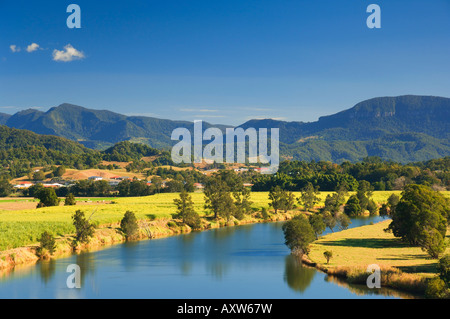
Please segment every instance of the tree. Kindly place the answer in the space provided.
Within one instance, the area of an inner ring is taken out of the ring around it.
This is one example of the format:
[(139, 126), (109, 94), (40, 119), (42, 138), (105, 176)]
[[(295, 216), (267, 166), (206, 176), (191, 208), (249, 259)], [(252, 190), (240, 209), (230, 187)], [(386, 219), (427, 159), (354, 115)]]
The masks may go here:
[(313, 208), (315, 204), (319, 202), (320, 198), (318, 195), (320, 194), (319, 190), (319, 187), (314, 187), (312, 183), (308, 182), (306, 186), (302, 189), (301, 194), (301, 195), (298, 199), (299, 203), (303, 205), (305, 210), (309, 211)]
[(269, 200), (272, 201), (268, 204), (275, 210), (275, 214), (277, 213), (278, 209), (282, 209), (283, 203), (283, 195), (284, 197), (283, 190), (280, 186), (274, 186), (269, 192)]
[(38, 256), (42, 256), (41, 257), (45, 256), (47, 252), (51, 255), (53, 254), (56, 248), (56, 242), (54, 236), (50, 233), (46, 231), (44, 231), (41, 235), (39, 239), (40, 246), (38, 247), (37, 252)]
[(425, 251), (433, 258), (438, 259), (440, 254), (444, 252), (446, 248), (446, 245), (444, 239), (439, 231), (433, 228), (426, 227), (421, 233), (421, 237), (419, 241), (419, 245), (423, 251)]
[(294, 192), (282, 190), (282, 194), (281, 203), (280, 209), (283, 209), (285, 214), (288, 210), (292, 210), (294, 208), (295, 204), (295, 197), (293, 193)]
[(344, 193), (340, 192), (336, 193), (334, 193), (330, 195), (330, 194), (326, 197), (323, 209), (321, 210), (324, 212), (330, 212), (332, 216), (336, 216), (337, 214), (340, 210), (345, 201), (345, 197)]
[(269, 217), (267, 210), (264, 206), (261, 211), (261, 217), (265, 220), (267, 220)]
[(3, 175), (0, 179), (0, 197), (6, 197), (10, 195), (13, 191), (13, 188), (7, 177)]
[(344, 230), (348, 228), (351, 223), (351, 221), (349, 217), (344, 213), (340, 213), (336, 218), (336, 222), (340, 230)]
[(234, 206), (235, 204), (235, 210), (234, 215), (238, 220), (242, 220), (246, 214), (250, 213), (251, 211), (251, 207), (252, 201), (250, 201), (251, 192), (248, 188), (244, 188), (240, 191), (237, 191), (233, 192), (233, 196), (235, 199)]
[(33, 180), (36, 181), (41, 181), (45, 179), (45, 173), (41, 170), (39, 170), (33, 173)]
[(39, 192), (34, 196), (40, 200), (40, 203), (38, 203), (38, 208), (41, 207), (55, 206), (59, 206), (60, 200), (57, 196), (55, 190), (52, 188), (43, 188), (39, 190)]
[(319, 213), (314, 213), (309, 217), (309, 221), (314, 231), (316, 239), (318, 239), (318, 236), (322, 234), (326, 229), (326, 224), (325, 224), (321, 214)]
[(325, 251), (323, 254), (327, 261), (327, 264), (329, 264), (329, 260), (333, 257), (333, 255), (332, 251)]
[(358, 197), (356, 195), (352, 195), (348, 200), (344, 208), (344, 212), (347, 216), (352, 217), (358, 216), (360, 215), (362, 210), (360, 204)]
[(380, 208), (379, 210), (379, 214), (381, 217), (385, 217), (389, 216), (390, 212), (388, 205), (389, 204), (383, 203)]
[(90, 238), (93, 236), (94, 232), (94, 225), (90, 223), (88, 219), (85, 218), (85, 215), (83, 211), (79, 210), (77, 210), (72, 217), (73, 221), (73, 225), (75, 226), (76, 232), (74, 243), (75, 246), (78, 242), (84, 243), (88, 243)]
[(440, 259), (438, 265), (438, 269), (440, 278), (445, 282), (448, 287), (450, 287), (450, 255), (447, 254)]
[(292, 254), (298, 255), (300, 256), (309, 251), (308, 247), (310, 243), (314, 241), (315, 237), (313, 229), (305, 216), (301, 215), (297, 215), (292, 219), (286, 222), (282, 227), (284, 234), (285, 239), (285, 243), (290, 249)]
[(372, 196), (373, 192), (373, 188), (369, 182), (364, 180), (360, 181), (359, 182), (359, 186), (356, 195), (359, 201), (359, 204), (361, 208), (361, 212), (360, 214), (364, 213), (366, 209), (368, 209), (371, 195)]
[(56, 168), (53, 172), (54, 176), (59, 177), (63, 176), (66, 171), (66, 168), (62, 165), (60, 165), (60, 166)]
[(70, 194), (67, 194), (65, 200), (64, 205), (67, 206), (76, 205), (76, 201), (75, 197), (72, 193), (68, 193)]
[(331, 230), (330, 231), (334, 232), (334, 230), (333, 230), (336, 225), (336, 218), (331, 214), (332, 213), (327, 211), (323, 213), (323, 220), (326, 226), (327, 227)]
[(395, 210), (396, 206), (400, 200), (400, 198), (399, 196), (395, 194), (391, 194), (388, 199), (387, 202), (387, 203), (389, 210), (389, 215), (391, 215), (395, 213)]
[(367, 210), (369, 211), (370, 216), (373, 216), (377, 214), (378, 208), (374, 200), (370, 199), (367, 206)]
[(180, 194), (178, 199), (174, 199), (174, 202), (177, 207), (177, 213), (176, 218), (181, 218), (185, 224), (189, 226), (194, 229), (198, 229), (201, 225), (201, 221), (199, 215), (195, 211), (193, 202), (191, 197), (187, 191), (183, 190)]
[(137, 219), (134, 213), (130, 211), (126, 211), (120, 223), (120, 227), (123, 233), (124, 233), (127, 240), (131, 239), (138, 235), (139, 231), (139, 227)]
[(450, 211), (448, 200), (441, 194), (426, 186), (420, 185), (408, 184), (405, 188), (392, 216), (392, 221), (388, 228), (393, 232), (394, 236), (398, 237), (412, 245), (419, 246), (428, 252), (434, 259), (441, 252), (444, 244), (444, 240), (447, 228), (447, 221)]
[(210, 210), (214, 213), (214, 217), (216, 220), (219, 216), (221, 217), (225, 217), (228, 221), (234, 213), (235, 207), (234, 203), (229, 191), (229, 187), (220, 177), (214, 176), (207, 179), (204, 190), (205, 202), (205, 208)]

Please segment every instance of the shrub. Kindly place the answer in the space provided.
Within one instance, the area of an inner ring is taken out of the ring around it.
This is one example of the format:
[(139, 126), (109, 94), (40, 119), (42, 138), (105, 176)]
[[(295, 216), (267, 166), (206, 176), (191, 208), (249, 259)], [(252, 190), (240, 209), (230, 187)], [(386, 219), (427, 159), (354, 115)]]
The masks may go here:
[(269, 215), (267, 210), (264, 206), (261, 211), (261, 217), (265, 220), (267, 220), (269, 217)]
[(36, 199), (37, 197), (39, 199), (41, 204), (40, 205), (38, 204), (37, 208), (51, 206), (58, 206), (60, 202), (60, 200), (57, 196), (55, 190), (51, 188), (41, 188), (36, 195)]
[(450, 255), (446, 255), (440, 259), (438, 265), (438, 269), (440, 278), (445, 282), (448, 287), (450, 287)]
[(136, 217), (134, 213), (130, 211), (127, 211), (124, 215), (124, 216), (120, 223), (120, 227), (121, 229), (124, 233), (127, 240), (132, 238), (134, 237), (138, 234), (139, 230), (139, 226)]
[(173, 221), (169, 221), (167, 224), (168, 227), (177, 227), (177, 224)]
[(74, 244), (75, 245), (79, 242), (84, 243), (88, 243), (90, 238), (93, 236), (95, 227), (85, 217), (84, 212), (78, 209), (72, 217), (73, 221), (73, 225), (75, 226), (76, 230), (76, 236)]
[(76, 203), (75, 196), (71, 193), (67, 194), (67, 195), (65, 199), (64, 205), (67, 206), (76, 205)]
[(41, 235), (39, 239), (40, 246), (37, 250), (38, 257), (39, 256), (44, 256), (46, 251), (51, 255), (54, 253), (56, 247), (56, 243), (55, 239), (53, 235), (46, 231), (41, 234)]
[(437, 277), (432, 279), (428, 282), (428, 283), (425, 294), (428, 298), (439, 299), (448, 298), (450, 295), (445, 283), (441, 278)]
[(332, 251), (325, 251), (323, 254), (327, 261), (327, 264), (329, 264), (329, 260), (333, 257), (333, 255)]

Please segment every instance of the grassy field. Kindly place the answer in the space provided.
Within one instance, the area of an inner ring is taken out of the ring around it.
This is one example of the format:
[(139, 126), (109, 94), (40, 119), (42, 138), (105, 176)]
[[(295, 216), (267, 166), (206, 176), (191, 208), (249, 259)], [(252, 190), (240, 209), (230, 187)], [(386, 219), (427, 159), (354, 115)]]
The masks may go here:
[[(70, 206), (49, 207), (37, 209), (11, 210), (0, 210), (0, 251), (36, 243), (42, 231), (50, 231), (56, 236), (74, 233), (71, 217), (77, 209), (82, 209), (88, 217), (94, 212), (91, 220), (98, 225), (116, 224), (120, 221), (127, 210), (133, 211), (139, 219), (145, 220), (162, 219), (171, 219), (176, 210), (173, 200), (179, 195), (172, 192), (143, 197), (113, 198), (91, 198), (92, 204), (88, 202), (82, 205)], [(269, 208), (268, 192), (252, 192), (251, 197), (254, 207), (259, 209), (263, 207)], [(203, 193), (192, 193), (195, 209), (201, 216), (205, 216)], [(374, 200), (379, 203), (385, 202), (392, 192), (374, 192)], [(322, 192), (320, 196), (323, 201), (316, 206), (321, 206), (327, 194), (332, 192)], [(113, 201), (110, 203), (93, 203), (97, 200), (99, 201), (106, 200)], [(450, 192), (446, 192), (446, 196), (450, 196)], [(296, 198), (301, 194), (297, 191)]]
[[(382, 231), (389, 226), (390, 219), (376, 224), (364, 226), (343, 231), (329, 234), (322, 237), (311, 245), (311, 251), (309, 255), (310, 260), (317, 263), (326, 264), (326, 260), (323, 254), (325, 250), (332, 251), (333, 256), (326, 268), (345, 267), (366, 267), (371, 264), (376, 264), (382, 267), (395, 267), (404, 272), (415, 273), (426, 276), (430, 276), (437, 272), (436, 266), (438, 260), (429, 258), (426, 252), (422, 251), (419, 247), (410, 247), (389, 233)], [(450, 248), (447, 248), (447, 253), (450, 253)]]

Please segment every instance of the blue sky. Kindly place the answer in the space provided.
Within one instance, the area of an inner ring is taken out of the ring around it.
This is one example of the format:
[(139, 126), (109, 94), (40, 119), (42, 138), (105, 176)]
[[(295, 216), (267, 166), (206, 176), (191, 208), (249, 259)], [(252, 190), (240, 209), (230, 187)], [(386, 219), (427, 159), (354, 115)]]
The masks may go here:
[[(274, 0), (236, 1), (195, 0), (89, 1), (81, 0), (61, 1), (0, 1), (0, 112), (11, 113), (31, 107), (45, 110), (65, 102), (96, 109), (107, 109), (124, 114), (188, 120), (201, 119), (214, 123), (239, 124), (251, 118), (276, 118), (291, 121), (315, 121), (320, 116), (336, 113), (368, 98), (409, 94), (436, 95), (450, 97), (450, 1), (350, 0)], [(66, 27), (67, 7), (72, 2), (81, 7), (81, 29), (70, 29)], [(366, 7), (374, 2), (381, 7), (381, 29), (368, 29)], [(55, 61), (53, 55), (56, 49), (65, 57), (68, 44), (75, 55), (72, 61)]]

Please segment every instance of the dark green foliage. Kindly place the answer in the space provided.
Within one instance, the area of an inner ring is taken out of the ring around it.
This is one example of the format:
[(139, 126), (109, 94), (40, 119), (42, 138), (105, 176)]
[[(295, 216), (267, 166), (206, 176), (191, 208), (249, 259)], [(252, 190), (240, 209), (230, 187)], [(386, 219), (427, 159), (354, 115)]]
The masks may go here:
[(331, 230), (330, 231), (334, 232), (334, 230), (333, 230), (336, 225), (336, 220), (335, 216), (333, 216), (331, 212), (325, 211), (323, 214), (323, 220), (326, 226), (327, 227)]
[(267, 220), (269, 217), (269, 215), (267, 210), (264, 206), (261, 211), (261, 217), (265, 220)]
[(327, 196), (325, 200), (324, 205), (322, 212), (327, 212), (331, 213), (332, 216), (336, 216), (337, 214), (340, 210), (345, 201), (344, 193), (342, 192), (337, 192)]
[(367, 206), (367, 210), (369, 211), (370, 216), (373, 216), (377, 214), (378, 210), (377, 204), (371, 199), (370, 199)]
[(388, 228), (393, 231), (394, 236), (399, 237), (406, 241), (412, 245), (418, 245), (429, 253), (433, 258), (437, 257), (444, 247), (444, 240), (447, 228), (447, 221), (450, 213), (450, 209), (448, 201), (443, 195), (425, 186), (419, 185), (408, 185), (403, 192), (400, 200), (395, 208), (395, 212), (392, 216), (392, 221)]
[(183, 222), (189, 226), (194, 229), (199, 229), (201, 226), (201, 222), (200, 218), (198, 214), (194, 208), (194, 204), (191, 197), (187, 191), (183, 190), (180, 194), (178, 199), (174, 199), (174, 202), (177, 207), (177, 213), (175, 218), (182, 218)]
[(46, 250), (51, 255), (55, 252), (56, 246), (56, 242), (54, 236), (50, 233), (46, 231), (41, 234), (41, 235), (39, 239), (40, 246), (38, 247), (37, 252), (38, 256), (43, 256), (45, 253)]
[(104, 154), (103, 159), (107, 161), (116, 161), (120, 162), (137, 161), (141, 160), (142, 157), (153, 156), (158, 155), (161, 153), (159, 150), (152, 148), (147, 145), (138, 143), (132, 143), (128, 141), (122, 141), (107, 149), (103, 152)]
[(359, 214), (363, 213), (368, 209), (370, 201), (370, 197), (372, 196), (373, 192), (373, 188), (369, 182), (364, 180), (360, 181), (359, 182), (359, 186), (356, 195), (359, 201), (359, 204), (361, 208), (361, 212)]
[(251, 211), (251, 207), (252, 201), (250, 201), (250, 197), (251, 193), (249, 189), (247, 188), (242, 188), (242, 190), (233, 192), (233, 196), (235, 200), (234, 204), (235, 206), (235, 210), (234, 215), (238, 220), (242, 220), (245, 216), (245, 215), (250, 213)]
[(327, 264), (329, 264), (329, 260), (333, 257), (333, 255), (332, 251), (325, 251), (323, 254), (327, 261)]
[(155, 193), (155, 188), (156, 188), (154, 184), (148, 185), (146, 181), (142, 181), (135, 180), (131, 181), (129, 180), (123, 180), (118, 184), (117, 189), (119, 192), (119, 196), (131, 197), (134, 196), (147, 196)]
[(425, 293), (425, 294), (428, 298), (437, 299), (446, 299), (450, 298), (450, 292), (448, 287), (444, 281), (441, 278), (437, 277), (429, 280), (427, 286)]
[(350, 217), (355, 217), (361, 215), (362, 211), (358, 197), (355, 195), (351, 195), (353, 196), (350, 196), (345, 205), (344, 209), (344, 213)]
[(388, 205), (389, 204), (383, 203), (380, 208), (379, 211), (379, 215), (382, 217), (386, 217), (390, 215), (390, 211)]
[(46, 178), (45, 173), (41, 170), (39, 170), (33, 173), (33, 180), (36, 181), (42, 181)]
[(55, 190), (52, 188), (41, 188), (34, 196), (40, 200), (40, 206), (37, 208), (41, 207), (58, 206), (60, 202), (60, 200), (57, 196)]
[(212, 211), (216, 219), (219, 217), (225, 218), (228, 220), (232, 217), (234, 213), (236, 208), (230, 192), (231, 188), (222, 178), (224, 176), (216, 174), (206, 179), (204, 191), (205, 201), (205, 209)]
[(316, 239), (318, 239), (319, 235), (320, 235), (325, 231), (326, 227), (326, 225), (323, 219), (322, 214), (318, 213), (313, 213), (309, 218), (309, 222), (311, 225), (314, 231)]
[(270, 201), (269, 206), (271, 206), (275, 211), (275, 215), (279, 209), (282, 209), (283, 205), (284, 190), (279, 186), (274, 186), (270, 191), (268, 196)]
[(66, 168), (62, 165), (60, 165), (60, 166), (56, 168), (53, 172), (54, 176), (59, 177), (60, 177), (66, 172)]
[(75, 197), (72, 193), (68, 193), (65, 199), (64, 205), (67, 206), (69, 206), (76, 205), (76, 201)]
[(447, 287), (450, 287), (450, 255), (445, 255), (439, 260), (438, 267), (439, 275), (442, 280), (446, 283)]
[(124, 233), (127, 240), (131, 239), (137, 236), (139, 232), (139, 227), (137, 219), (134, 213), (130, 211), (126, 211), (126, 212), (120, 223), (120, 227), (123, 233)]
[(286, 222), (282, 227), (284, 234), (285, 239), (285, 243), (289, 248), (293, 254), (299, 255), (303, 255), (304, 253), (308, 253), (309, 244), (315, 240), (315, 236), (314, 231), (308, 220), (305, 216), (301, 215), (297, 215), (292, 219)]
[(5, 176), (1, 176), (0, 179), (0, 197), (6, 197), (10, 195), (13, 191), (13, 188), (10, 182), (9, 183), (9, 178)]
[(311, 182), (308, 182), (306, 186), (302, 189), (300, 198), (298, 200), (300, 204), (303, 204), (305, 210), (309, 211), (313, 208), (315, 204), (319, 202), (320, 198), (318, 195), (320, 194), (319, 189), (318, 187), (314, 187)]
[(348, 228), (351, 223), (351, 221), (347, 214), (343, 213), (340, 213), (336, 218), (336, 222), (340, 230), (344, 230)]
[(72, 217), (73, 223), (74, 227), (75, 225), (76, 233), (74, 242), (74, 246), (75, 245), (79, 243), (88, 243), (91, 237), (93, 236), (95, 227), (93, 224), (91, 224), (89, 220), (85, 218), (85, 215), (83, 211), (79, 210), (77, 210)]

